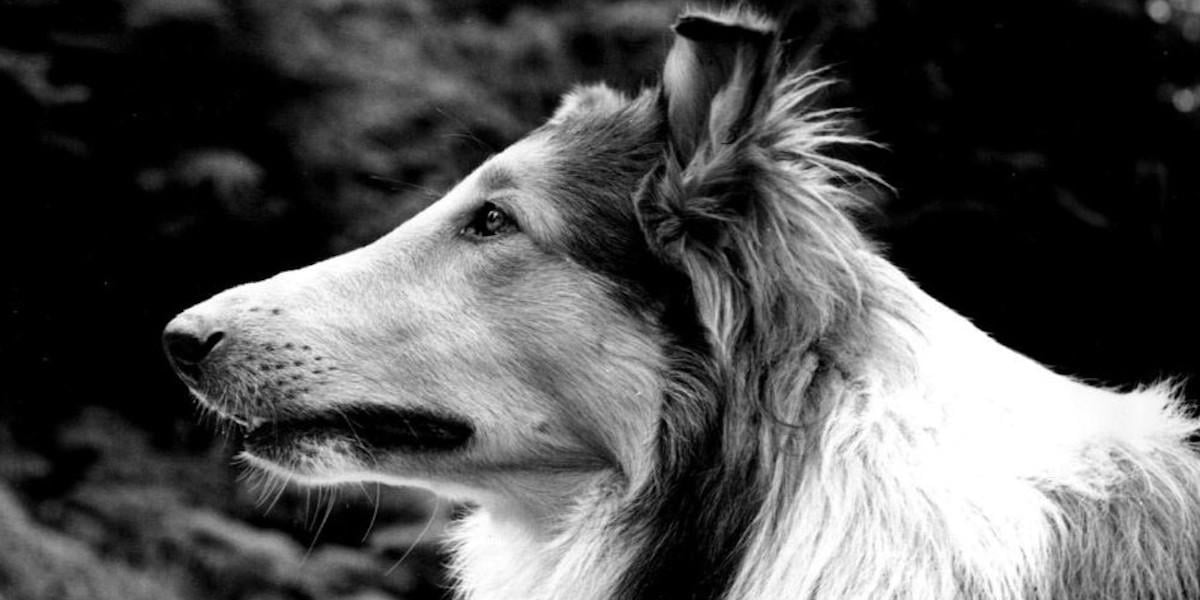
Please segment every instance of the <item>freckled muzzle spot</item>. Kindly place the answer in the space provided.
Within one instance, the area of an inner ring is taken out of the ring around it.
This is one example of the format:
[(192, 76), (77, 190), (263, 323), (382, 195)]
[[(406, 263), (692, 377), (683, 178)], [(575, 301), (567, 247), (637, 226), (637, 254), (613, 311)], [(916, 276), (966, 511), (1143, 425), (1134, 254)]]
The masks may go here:
[[(219, 356), (205, 364), (203, 376), (196, 376), (190, 384), (204, 404), (224, 416), (239, 422), (250, 422), (283, 414), (299, 413), (304, 409), (304, 395), (331, 383), (331, 379), (323, 374), (333, 362), (328, 356), (322, 356), (312, 347), (295, 340), (277, 339), (239, 339), (235, 335), (223, 348)], [(327, 369), (312, 369), (318, 361)]]

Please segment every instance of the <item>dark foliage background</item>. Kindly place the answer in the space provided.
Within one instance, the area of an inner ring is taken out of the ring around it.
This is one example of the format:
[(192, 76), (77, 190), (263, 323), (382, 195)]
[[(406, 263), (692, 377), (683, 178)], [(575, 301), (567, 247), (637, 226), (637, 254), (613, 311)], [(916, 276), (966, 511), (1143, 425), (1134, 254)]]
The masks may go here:
[[(531, 0), (0, 0), (0, 251), (4, 289), (0, 319), (0, 597), (13, 599), (104, 598), (428, 598), (440, 595), (435, 533), (453, 512), (422, 494), (365, 487), (330, 496), (289, 490), (268, 508), (228, 464), (233, 451), (204, 426), (160, 355), (158, 333), (172, 314), (221, 289), (353, 247), (401, 223), (494, 150), (515, 140), (552, 110), (558, 95), (576, 80), (605, 80), (629, 89), (654, 82), (676, 6), (671, 3)], [(890, 148), (857, 157), (896, 186), (866, 222), (891, 256), (931, 292), (1012, 346), (1065, 372), (1120, 386), (1197, 373), (1200, 318), (1193, 290), (1200, 244), (1200, 3), (1196, 0), (1016, 0), (986, 3), (939, 0), (807, 0), (798, 3), (762, 2), (772, 10), (793, 10), (790, 30), (820, 64), (833, 64), (843, 82), (827, 101), (858, 108), (863, 131)]]

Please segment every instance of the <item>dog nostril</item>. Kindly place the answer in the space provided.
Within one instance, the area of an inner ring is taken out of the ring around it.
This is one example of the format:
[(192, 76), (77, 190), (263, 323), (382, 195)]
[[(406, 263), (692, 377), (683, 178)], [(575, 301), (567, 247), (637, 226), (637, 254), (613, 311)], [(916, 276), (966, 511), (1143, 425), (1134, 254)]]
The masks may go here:
[[(167, 355), (179, 365), (196, 365), (202, 362), (224, 338), (225, 334), (220, 331), (204, 331), (193, 323), (185, 324), (171, 323), (163, 333), (163, 342)], [(185, 325), (194, 325), (190, 327)]]
[(224, 339), (225, 335), (222, 331), (218, 331), (210, 334), (204, 342), (203, 349), (203, 356), (209, 355), (216, 346)]

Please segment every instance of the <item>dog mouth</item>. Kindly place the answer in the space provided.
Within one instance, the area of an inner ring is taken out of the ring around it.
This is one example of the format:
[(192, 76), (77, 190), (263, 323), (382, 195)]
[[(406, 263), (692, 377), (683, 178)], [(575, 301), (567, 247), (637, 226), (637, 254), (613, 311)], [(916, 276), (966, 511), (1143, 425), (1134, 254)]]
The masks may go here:
[(243, 430), (243, 445), (249, 453), (270, 459), (282, 459), (302, 444), (339, 441), (346, 443), (353, 449), (369, 455), (376, 451), (445, 452), (457, 450), (466, 446), (475, 430), (463, 420), (418, 410), (380, 407), (347, 406), (324, 412), (268, 420), (259, 418), (229, 418)]

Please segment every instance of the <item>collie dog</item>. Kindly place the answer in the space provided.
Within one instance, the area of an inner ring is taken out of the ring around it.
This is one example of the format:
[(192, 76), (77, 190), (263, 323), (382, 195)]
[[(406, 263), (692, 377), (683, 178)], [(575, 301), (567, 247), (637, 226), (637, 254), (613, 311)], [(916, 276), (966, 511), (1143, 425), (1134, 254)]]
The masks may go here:
[(869, 174), (831, 152), (838, 145), (864, 143), (845, 132), (839, 113), (811, 108), (825, 78), (786, 67), (772, 22), (743, 10), (686, 13), (678, 21), (659, 85), (631, 97), (599, 84), (572, 90), (546, 124), (490, 159), (429, 208), (372, 244), (317, 264), (226, 291), (176, 316), (163, 335), (172, 363), (203, 405), (245, 429), (245, 462), (314, 486), (365, 481), (425, 487), (476, 507), (453, 531), (453, 568), (460, 597), (472, 599), (1065, 599), (1200, 598), (1200, 461), (1189, 444), (1198, 427), (1168, 384), (1118, 393), (1060, 375), (1001, 345), (915, 286), (862, 236), (850, 217)]

